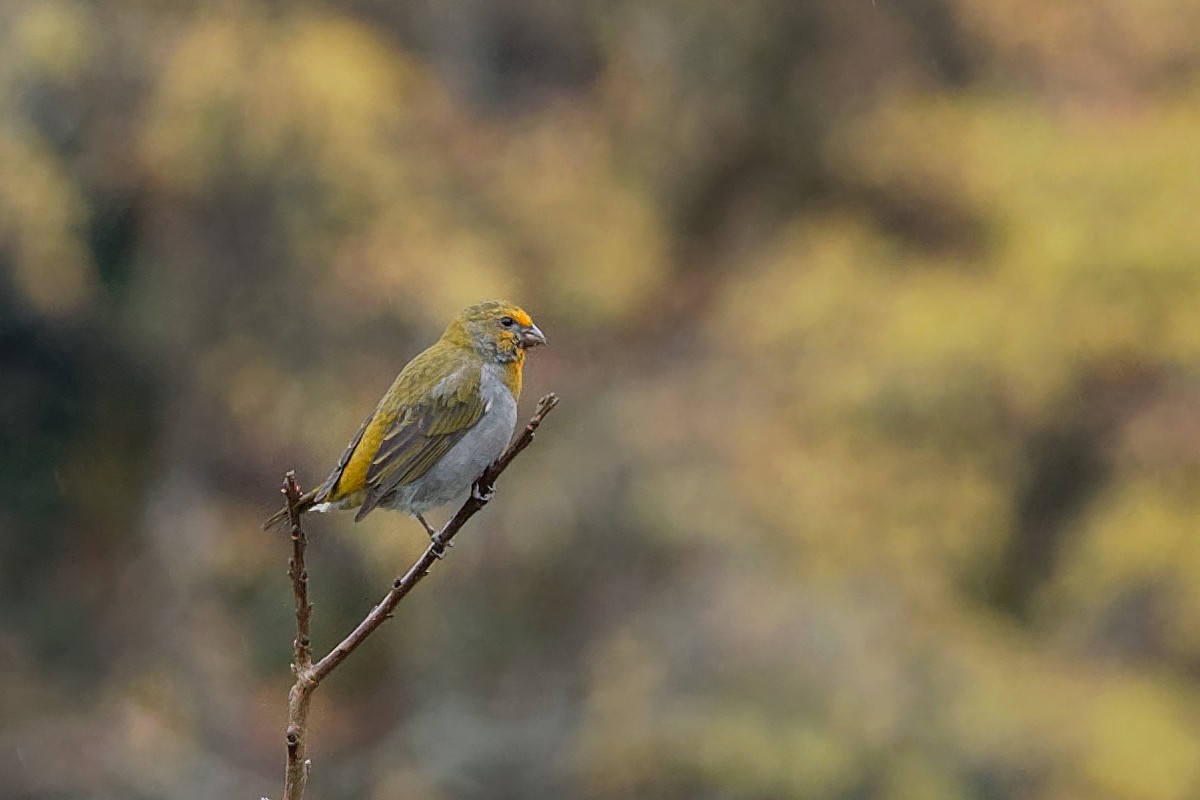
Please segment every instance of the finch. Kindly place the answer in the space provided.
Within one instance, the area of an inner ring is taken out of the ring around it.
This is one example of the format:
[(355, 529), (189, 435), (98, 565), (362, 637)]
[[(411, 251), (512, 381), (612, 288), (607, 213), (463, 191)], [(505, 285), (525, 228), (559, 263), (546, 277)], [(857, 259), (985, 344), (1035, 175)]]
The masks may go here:
[[(466, 491), (507, 446), (515, 429), (526, 349), (547, 343), (545, 337), (526, 312), (511, 303), (491, 300), (470, 306), (458, 313), (437, 342), (411, 360), (402, 370), (350, 442), (335, 468), (321, 486), (300, 498), (299, 512), (357, 508), (356, 522), (377, 508), (401, 511), (417, 518), (432, 537), (436, 532), (422, 516), (431, 509), (446, 504)], [(269, 528), (287, 519), (286, 507), (268, 519), (263, 528)]]

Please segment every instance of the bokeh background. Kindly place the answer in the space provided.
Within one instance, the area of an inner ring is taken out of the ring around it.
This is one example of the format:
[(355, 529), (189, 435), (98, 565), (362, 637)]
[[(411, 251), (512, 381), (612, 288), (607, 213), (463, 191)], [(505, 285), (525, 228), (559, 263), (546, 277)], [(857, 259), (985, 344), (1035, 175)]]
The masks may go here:
[[(692, 798), (1182, 800), (1200, 795), (1200, 6), (1192, 0), (797, 0), (208, 2), (7, 0), (0, 4), (0, 796), (18, 799), (279, 797), (292, 623), (285, 537), (260, 531), (288, 467), (310, 486), (322, 479), (394, 373), (465, 304), (500, 295), (528, 307), (552, 343), (531, 356), (521, 416), (549, 389), (564, 401), (442, 565), (315, 696), (311, 798)], [(423, 547), (418, 524), (380, 513), (359, 524), (331, 515), (310, 522), (317, 648), (330, 647)]]

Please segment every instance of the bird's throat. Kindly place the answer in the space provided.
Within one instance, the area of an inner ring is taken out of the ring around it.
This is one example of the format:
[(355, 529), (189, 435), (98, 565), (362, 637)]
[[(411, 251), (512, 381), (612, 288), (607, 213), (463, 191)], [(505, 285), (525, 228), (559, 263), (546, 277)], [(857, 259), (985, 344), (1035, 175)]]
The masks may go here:
[(502, 366), (504, 383), (510, 391), (515, 399), (519, 399), (522, 387), (523, 375), (523, 364), (526, 352), (521, 348), (517, 348), (512, 359), (504, 362)]

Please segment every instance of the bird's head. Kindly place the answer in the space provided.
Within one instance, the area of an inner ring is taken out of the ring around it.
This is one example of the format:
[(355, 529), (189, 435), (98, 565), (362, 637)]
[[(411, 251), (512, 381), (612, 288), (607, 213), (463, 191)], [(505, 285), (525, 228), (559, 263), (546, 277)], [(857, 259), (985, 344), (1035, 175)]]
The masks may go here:
[(504, 301), (484, 301), (460, 311), (444, 334), (444, 338), (460, 346), (472, 348), (486, 359), (501, 362), (515, 361), (521, 358), (526, 348), (546, 344), (546, 339), (527, 312), (515, 305)]

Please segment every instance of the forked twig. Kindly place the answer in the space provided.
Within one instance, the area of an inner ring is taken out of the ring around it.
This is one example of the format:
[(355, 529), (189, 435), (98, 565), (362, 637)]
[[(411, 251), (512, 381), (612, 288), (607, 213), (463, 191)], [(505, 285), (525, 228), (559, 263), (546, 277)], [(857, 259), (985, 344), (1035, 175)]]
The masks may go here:
[(293, 587), (297, 628), (292, 669), (296, 679), (289, 692), (288, 715), (286, 731), (287, 763), (285, 775), (284, 800), (300, 800), (304, 796), (310, 763), (306, 756), (307, 723), (312, 694), (321, 682), (376, 630), (393, 612), (398, 604), (444, 555), (452, 540), (471, 517), (487, 505), (493, 494), (495, 482), (516, 456), (532, 442), (535, 432), (545, 417), (558, 403), (558, 397), (551, 392), (540, 399), (535, 413), (518, 436), (498, 459), (475, 481), (470, 495), (457, 512), (431, 540), (425, 551), (403, 575), (395, 579), (390, 589), (355, 628), (327, 654), (314, 664), (312, 660), (310, 636), (311, 607), (307, 594), (308, 575), (304, 558), (307, 541), (301, 523), (298, 509), (301, 493), (292, 471), (286, 474), (282, 491), (286, 497), (293, 549), (288, 572)]

